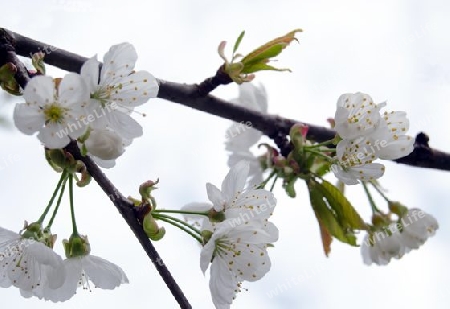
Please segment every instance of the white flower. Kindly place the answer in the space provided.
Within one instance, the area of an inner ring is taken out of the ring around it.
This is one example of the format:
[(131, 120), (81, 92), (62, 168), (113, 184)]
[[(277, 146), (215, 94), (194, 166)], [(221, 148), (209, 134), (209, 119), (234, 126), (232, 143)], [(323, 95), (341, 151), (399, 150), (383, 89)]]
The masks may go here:
[(360, 180), (363, 181), (370, 181), (381, 177), (384, 173), (385, 168), (383, 164), (377, 163), (369, 163), (371, 164), (366, 164), (358, 166), (346, 167), (334, 164), (331, 167), (331, 169), (334, 173), (336, 177), (344, 183), (348, 185), (353, 185), (358, 184)]
[[(251, 167), (249, 176), (251, 185), (259, 185), (263, 179), (263, 173), (259, 159), (250, 150), (260, 139), (262, 135), (261, 132), (253, 128), (251, 123), (235, 123), (227, 130), (225, 146), (226, 150), (230, 152), (228, 162), (228, 166), (231, 167), (237, 162), (241, 160), (245, 160), (249, 162)], [(267, 113), (267, 97), (265, 89), (263, 86), (257, 87), (251, 83), (244, 83), (239, 86), (239, 98), (232, 100), (233, 103), (261, 113)]]
[(217, 212), (224, 211), (226, 218), (237, 218), (242, 219), (242, 223), (255, 219), (265, 220), (270, 217), (276, 204), (276, 200), (272, 192), (262, 189), (254, 189), (250, 188), (245, 191), (245, 186), (249, 171), (249, 163), (245, 161), (240, 161), (232, 167), (224, 179), (220, 190), (212, 184), (208, 183), (206, 185), (208, 197), (212, 203), (214, 208)]
[(407, 213), (400, 220), (402, 227), (401, 235), (402, 241), (408, 248), (413, 249), (417, 249), (426, 242), (427, 239), (435, 234), (439, 227), (437, 220), (432, 216), (419, 209), (413, 208), (415, 209), (409, 209)]
[(261, 83), (258, 87), (251, 83), (247, 82), (239, 85), (239, 98), (232, 100), (233, 103), (238, 105), (243, 106), (251, 110), (254, 110), (262, 113), (266, 113), (268, 109), (267, 94), (263, 85)]
[(20, 103), (15, 106), (13, 117), (16, 127), (22, 132), (28, 135), (38, 132), (37, 138), (48, 148), (64, 148), (70, 141), (70, 139), (76, 139), (85, 132), (87, 123), (85, 121), (84, 106), (88, 104), (89, 98), (89, 93), (82, 78), (76, 74), (67, 74), (56, 88), (53, 79), (48, 76), (38, 76), (31, 79), (25, 88), (24, 92), (24, 96), (26, 103)]
[(364, 137), (359, 137), (352, 140), (341, 140), (336, 147), (336, 153), (339, 163), (331, 165), (331, 169), (337, 178), (348, 185), (358, 184), (359, 180), (366, 181), (374, 180), (382, 176), (384, 173), (385, 168), (383, 164), (377, 163), (372, 163), (373, 160), (377, 159), (376, 154), (369, 140)]
[(112, 160), (116, 159), (123, 154), (124, 150), (124, 142), (122, 138), (116, 133), (109, 129), (95, 129), (90, 132), (89, 137), (86, 141), (85, 145), (87, 149), (90, 154), (97, 157), (102, 160)]
[(0, 227), (0, 287), (7, 287), (14, 286), (20, 289), (23, 296), (28, 297), (32, 295), (42, 298), (46, 289), (55, 289), (60, 287), (63, 283), (65, 279), (65, 273), (61, 257), (48, 247), (43, 244), (32, 239), (27, 239), (23, 238), (18, 234), (9, 230)]
[(375, 104), (369, 95), (358, 92), (354, 94), (344, 94), (339, 97), (337, 104), (337, 109), (335, 115), (335, 129), (341, 138), (346, 139), (352, 139), (361, 136), (367, 135), (375, 131), (381, 119), (380, 112), (381, 107), (385, 106), (385, 103)]
[[(191, 203), (183, 207), (183, 210), (198, 211), (206, 211), (212, 208), (217, 212), (224, 212), (226, 219), (232, 218), (235, 225), (244, 224), (252, 220), (259, 220), (264, 221), (270, 217), (277, 202), (273, 194), (269, 191), (262, 189), (245, 188), (249, 172), (249, 163), (246, 161), (240, 161), (231, 168), (222, 183), (221, 189), (210, 183), (206, 184), (208, 197), (211, 203)], [(217, 223), (204, 220), (201, 224), (203, 230), (214, 230)], [(199, 216), (188, 215), (184, 218), (191, 219), (199, 219)]]
[(250, 150), (242, 151), (237, 150), (230, 153), (228, 160), (228, 166), (231, 167), (241, 161), (246, 161), (249, 165), (249, 185), (254, 187), (260, 185), (263, 180), (263, 172), (261, 166), (261, 162), (260, 164), (261, 157), (256, 157)]
[(412, 250), (417, 249), (426, 242), (428, 238), (434, 235), (439, 226), (437, 220), (430, 215), (419, 209), (409, 209), (407, 213), (400, 218), (399, 222), (389, 224), (386, 230), (381, 230), (372, 234), (372, 236), (366, 235), (363, 243), (361, 246), (361, 252), (365, 264), (369, 265), (373, 263), (380, 265), (385, 265), (389, 263), (392, 258), (400, 258), (405, 254)]
[(120, 267), (110, 262), (99, 257), (87, 254), (86, 256), (70, 258), (63, 261), (66, 273), (66, 278), (63, 285), (59, 289), (45, 291), (45, 299), (50, 300), (54, 302), (65, 301), (71, 298), (76, 292), (78, 287), (82, 287), (84, 289), (90, 290), (89, 280), (93, 283), (96, 288), (106, 289), (110, 290), (114, 289), (122, 284), (129, 283), (127, 276)]
[(409, 130), (409, 121), (406, 117), (406, 112), (400, 111), (393, 111), (391, 112), (384, 112), (377, 129), (371, 134), (368, 137), (371, 141), (374, 150), (376, 154), (380, 159), (393, 160), (406, 156), (412, 152), (414, 147), (414, 139), (405, 133)]
[(267, 245), (278, 240), (278, 230), (273, 224), (269, 223), (264, 225), (257, 221), (251, 221), (247, 224), (235, 225), (232, 219), (221, 222), (217, 225), (217, 229), (202, 250), (200, 264), (202, 271), (205, 272), (211, 262), (210, 275), (210, 288), (213, 302), (217, 308), (229, 308), (238, 291), (240, 290), (240, 282), (245, 281), (255, 281), (260, 279), (270, 270), (271, 264), (267, 251)]
[(137, 54), (133, 46), (128, 43), (122, 43), (111, 47), (109, 51), (105, 54), (99, 80), (99, 63), (96, 56), (86, 61), (81, 70), (81, 75), (85, 80), (92, 98), (88, 107), (88, 111), (89, 115), (97, 115), (96, 119), (90, 124), (94, 128), (98, 128), (103, 129), (108, 127), (124, 138), (131, 140), (142, 135), (142, 127), (129, 115), (134, 107), (144, 104), (151, 98), (156, 97), (159, 89), (158, 81), (149, 73), (145, 71), (134, 72), (134, 68), (137, 58)]
[(387, 265), (392, 258), (401, 258), (407, 251), (402, 241), (401, 237), (399, 233), (395, 231), (395, 224), (391, 224), (388, 228), (390, 231), (385, 230), (381, 230), (373, 233), (372, 235), (368, 234), (365, 237), (361, 246), (361, 253), (363, 260), (366, 265), (370, 265), (374, 263), (378, 265)]

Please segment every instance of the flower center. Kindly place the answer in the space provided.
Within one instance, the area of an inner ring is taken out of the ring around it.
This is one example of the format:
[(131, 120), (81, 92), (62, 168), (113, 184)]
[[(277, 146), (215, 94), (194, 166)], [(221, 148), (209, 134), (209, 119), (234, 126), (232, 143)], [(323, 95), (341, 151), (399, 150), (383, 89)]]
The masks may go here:
[(64, 117), (69, 109), (61, 107), (58, 103), (54, 103), (50, 105), (46, 105), (43, 109), (43, 110), (45, 117), (45, 123), (46, 125), (50, 123), (62, 123), (64, 119)]
[(228, 253), (229, 253), (233, 254), (233, 258), (234, 257), (241, 255), (241, 251), (240, 250), (236, 250), (236, 245), (231, 243), (227, 240), (227, 239), (223, 238), (221, 239), (217, 239), (216, 242), (215, 250), (214, 251), (213, 256), (220, 255), (218, 256), (224, 255), (228, 255)]
[(122, 88), (122, 84), (118, 84), (117, 86), (112, 86), (108, 85), (100, 87), (92, 94), (91, 93), (91, 98), (98, 100), (103, 108), (111, 101), (111, 96), (113, 93), (117, 94), (119, 90), (123, 89)]

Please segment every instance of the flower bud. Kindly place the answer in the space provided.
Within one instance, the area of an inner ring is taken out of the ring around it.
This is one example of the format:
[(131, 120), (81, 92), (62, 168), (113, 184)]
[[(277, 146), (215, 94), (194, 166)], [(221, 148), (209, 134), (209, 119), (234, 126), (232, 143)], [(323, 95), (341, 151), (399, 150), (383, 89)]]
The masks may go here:
[(294, 187), (295, 181), (295, 179), (290, 181), (285, 184), (284, 185), (285, 190), (288, 196), (292, 198), (296, 197), (296, 192)]
[(78, 187), (83, 187), (89, 184), (91, 180), (91, 176), (87, 170), (87, 169), (84, 163), (80, 161), (77, 161), (76, 172), (81, 174), (81, 179), (78, 179), (76, 184), (77, 184)]
[(408, 212), (408, 208), (404, 206), (399, 202), (393, 201), (389, 201), (388, 206), (390, 211), (400, 217), (402, 217)]
[(156, 221), (151, 214), (152, 213), (147, 213), (144, 217), (142, 226), (147, 236), (152, 240), (157, 241), (161, 239), (162, 239), (165, 234), (165, 230), (163, 227), (159, 227)]
[(302, 149), (303, 145), (306, 140), (306, 136), (308, 129), (308, 127), (300, 123), (297, 123), (291, 127), (290, 132), (290, 136), (291, 142), (294, 146), (294, 148), (298, 151)]
[(123, 154), (124, 150), (123, 140), (118, 134), (112, 131), (104, 129), (106, 130), (93, 130), (91, 131), (88, 139), (86, 140), (85, 145), (89, 153), (103, 160), (112, 160), (116, 159)]
[(155, 189), (157, 189), (156, 185), (159, 183), (159, 179), (158, 179), (155, 181), (149, 180), (140, 185), (139, 190), (139, 192), (143, 200), (147, 200), (151, 198), (151, 192)]

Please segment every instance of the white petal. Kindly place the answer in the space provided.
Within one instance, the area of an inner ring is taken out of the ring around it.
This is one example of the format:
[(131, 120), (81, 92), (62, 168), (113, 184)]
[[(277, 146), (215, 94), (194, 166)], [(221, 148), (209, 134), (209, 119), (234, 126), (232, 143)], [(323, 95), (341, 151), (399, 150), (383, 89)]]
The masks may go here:
[(210, 183), (207, 183), (206, 186), (208, 197), (208, 198), (213, 204), (215, 210), (219, 212), (219, 211), (223, 211), (227, 201), (227, 197), (223, 195), (223, 194), (217, 187)]
[(2, 243), (8, 242), (12, 240), (20, 239), (20, 235), (10, 230), (0, 227), (0, 250), (2, 247), (1, 248)]
[(95, 55), (95, 56), (87, 60), (83, 65), (81, 69), (80, 75), (83, 77), (85, 82), (87, 86), (87, 88), (90, 94), (94, 93), (98, 86), (99, 78), (99, 66), (100, 62), (97, 59), (97, 55)]
[(69, 129), (59, 124), (49, 124), (41, 129), (37, 136), (40, 141), (48, 148), (53, 149), (57, 149), (65, 147), (70, 141), (68, 134), (70, 135)]
[(261, 132), (254, 129), (253, 128), (242, 123), (234, 123), (226, 132), (226, 139), (225, 146), (226, 150), (233, 152), (238, 151), (248, 151), (254, 144), (258, 142), (262, 135)]
[(230, 203), (226, 209), (226, 218), (233, 218), (239, 217), (246, 221), (268, 219), (272, 214), (277, 202), (273, 194), (265, 189), (255, 189), (243, 193), (239, 195)]
[(264, 87), (262, 84), (258, 89), (254, 84), (250, 83), (244, 83), (239, 86), (239, 97), (236, 101), (236, 104), (240, 105), (252, 110), (258, 111), (263, 113), (267, 112), (267, 101), (266, 92)]
[(333, 164), (331, 167), (331, 171), (333, 171), (333, 172), (338, 179), (347, 185), (355, 185), (359, 183), (358, 179), (351, 173), (347, 172), (344, 168), (336, 164)]
[(367, 181), (371, 181), (380, 177), (384, 174), (384, 165), (379, 163), (369, 163), (371, 164), (366, 164), (358, 166), (354, 166), (349, 168), (343, 168), (334, 164), (332, 165), (331, 169), (334, 173), (336, 177), (347, 185), (352, 185), (360, 183), (358, 180)]
[(97, 157), (93, 156), (92, 157), (92, 158), (96, 164), (103, 168), (112, 168), (114, 167), (116, 163), (115, 160), (103, 160)]
[(134, 47), (134, 46), (127, 42), (124, 43), (113, 45), (105, 55), (103, 59), (103, 66), (101, 72), (101, 85), (113, 85), (117, 83), (117, 81), (129, 75), (134, 68), (138, 56)]
[(44, 292), (44, 297), (46, 300), (50, 300), (54, 302), (63, 302), (69, 299), (76, 294), (77, 289), (82, 273), (81, 258), (74, 258), (70, 259), (67, 259), (63, 261), (66, 277), (63, 285), (56, 289), (47, 288)]
[(128, 279), (122, 269), (118, 266), (108, 261), (96, 256), (89, 255), (82, 258), (82, 266), (86, 274), (90, 280), (94, 283), (96, 287), (104, 289), (113, 289), (117, 287), (121, 284), (128, 283)]
[(235, 276), (228, 270), (228, 266), (224, 260), (220, 259), (215, 259), (211, 265), (210, 276), (210, 280), (209, 285), (214, 305), (218, 308), (229, 308), (233, 301), (234, 296), (235, 297), (238, 286), (238, 282)]
[(77, 111), (83, 106), (87, 106), (89, 99), (89, 92), (87, 86), (84, 81), (82, 77), (77, 74), (71, 73), (66, 75), (62, 80), (59, 86), (58, 93), (58, 100), (62, 106), (71, 108), (73, 114), (73, 111)]
[(34, 106), (42, 106), (53, 103), (54, 99), (54, 86), (53, 79), (49, 76), (36, 76), (30, 80), (25, 88), (24, 93), (24, 98), (27, 103)]
[(13, 115), (14, 122), (16, 126), (21, 132), (25, 134), (30, 135), (40, 130), (44, 126), (45, 122), (45, 117), (43, 113), (39, 108), (39, 106), (35, 105), (29, 105), (25, 103), (18, 103), (15, 107)]
[(142, 126), (135, 120), (130, 116), (119, 111), (114, 110), (105, 115), (109, 121), (110, 128), (122, 137), (126, 139), (130, 139), (131, 140), (138, 137), (142, 136), (143, 132)]
[(411, 136), (407, 135), (400, 135), (396, 139), (389, 142), (383, 147), (382, 146), (378, 152), (377, 150), (377, 155), (380, 159), (389, 160), (395, 160), (408, 155), (414, 150), (414, 140)]
[(215, 248), (215, 239), (213, 240), (210, 239), (205, 245), (202, 249), (200, 255), (200, 267), (203, 273), (205, 273), (208, 268), (208, 267), (211, 262)]
[(89, 153), (103, 160), (112, 160), (116, 159), (124, 153), (124, 147), (122, 143), (122, 138), (114, 132), (110, 130), (92, 130), (85, 144), (87, 149)]
[(430, 237), (434, 236), (439, 227), (437, 220), (432, 216), (426, 213), (419, 209), (410, 209), (406, 215), (401, 219), (404, 229), (403, 234), (407, 234), (411, 237), (413, 237), (424, 242)]
[(135, 107), (143, 104), (147, 102), (150, 98), (154, 98), (157, 96), (159, 89), (159, 85), (155, 78), (151, 74), (146, 71), (139, 71), (121, 79), (119, 83), (121, 85), (121, 89), (117, 90), (117, 92), (112, 93), (111, 99), (119, 103), (120, 105), (130, 107)]
[(227, 199), (229, 201), (234, 198), (235, 195), (243, 191), (244, 187), (246, 183), (249, 172), (249, 163), (245, 161), (239, 161), (236, 165), (232, 167), (222, 183), (221, 189), (222, 193)]

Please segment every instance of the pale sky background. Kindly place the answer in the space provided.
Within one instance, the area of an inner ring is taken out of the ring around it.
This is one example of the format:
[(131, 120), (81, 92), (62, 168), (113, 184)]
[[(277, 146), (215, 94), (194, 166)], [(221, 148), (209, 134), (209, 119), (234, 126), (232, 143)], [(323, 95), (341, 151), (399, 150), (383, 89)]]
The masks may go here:
[[(387, 100), (389, 110), (406, 110), (411, 123), (411, 135), (423, 130), (430, 134), (430, 146), (450, 152), (449, 126), (450, 62), (450, 4), (446, 1), (209, 1), (204, 0), (130, 1), (49, 1), (1, 0), (1, 26), (55, 46), (89, 57), (98, 54), (100, 59), (111, 45), (127, 41), (136, 47), (139, 57), (137, 68), (147, 70), (159, 78), (179, 82), (194, 83), (212, 75), (222, 63), (216, 52), (220, 40), (233, 42), (242, 29), (247, 31), (241, 47), (242, 53), (298, 27), (305, 31), (297, 35), (300, 43), (294, 44), (279, 57), (279, 66), (292, 68), (292, 73), (263, 72), (254, 80), (265, 85), (269, 98), (269, 112), (321, 125), (327, 125), (326, 118), (334, 116), (336, 101), (340, 94), (360, 91), (370, 94), (377, 103)], [(450, 211), (448, 206), (450, 173), (409, 167), (387, 162), (387, 171), (382, 181), (392, 199), (399, 200), (409, 207), (419, 207), (439, 219), (441, 229), (424, 246), (385, 267), (364, 266), (359, 250), (334, 241), (330, 258), (323, 256), (318, 228), (303, 184), (298, 182), (296, 199), (287, 198), (278, 184), (275, 191), (279, 203), (272, 220), (280, 228), (280, 239), (270, 251), (272, 269), (261, 281), (243, 286), (250, 291), (240, 293), (232, 308), (346, 308), (448, 308), (450, 279), (448, 260), (450, 253)], [(104, 171), (124, 195), (138, 196), (138, 185), (146, 180), (160, 178), (159, 188), (155, 194), (160, 207), (177, 209), (192, 201), (207, 201), (205, 182), (219, 185), (228, 171), (224, 149), (225, 131), (231, 122), (155, 98), (138, 109), (148, 117), (136, 117), (144, 128), (144, 136), (136, 140), (112, 169)], [(0, 289), (0, 308), (68, 309), (77, 308), (177, 308), (177, 304), (118, 212), (95, 183), (86, 188), (75, 190), (78, 229), (90, 237), (92, 253), (121, 265), (131, 282), (113, 291), (81, 291), (69, 301), (58, 304), (20, 297), (17, 288)], [(59, 177), (46, 163), (38, 140), (12, 129), (1, 131), (0, 168), (1, 205), (0, 226), (17, 231), (22, 227), (23, 220), (36, 221), (47, 203)], [(213, 309), (208, 284), (199, 267), (199, 246), (184, 233), (166, 225), (167, 236), (155, 246), (195, 309)], [(71, 235), (70, 218), (66, 201), (52, 229), (59, 237), (55, 251), (64, 254), (59, 241)], [(370, 217), (370, 209), (361, 187), (351, 187), (348, 197), (368, 221)], [(213, 92), (227, 100), (237, 96), (237, 85), (229, 85)], [(14, 104), (8, 104), (1, 112), (11, 117)], [(62, 77), (64, 72), (47, 68), (54, 77)], [(285, 289), (277, 295), (272, 294), (284, 285)], [(386, 207), (379, 198), (379, 207)]]

